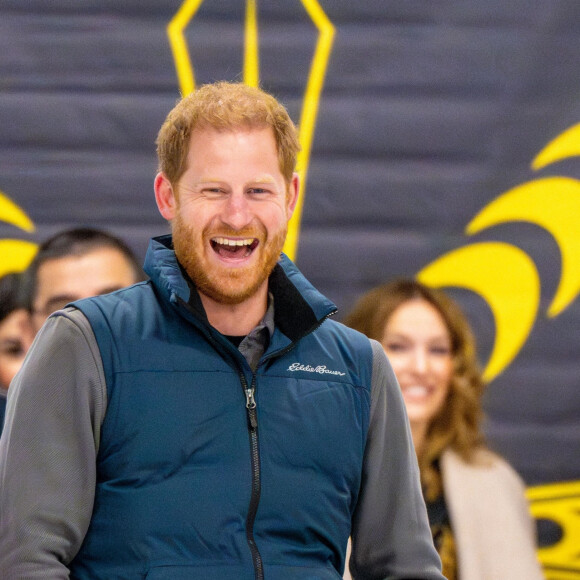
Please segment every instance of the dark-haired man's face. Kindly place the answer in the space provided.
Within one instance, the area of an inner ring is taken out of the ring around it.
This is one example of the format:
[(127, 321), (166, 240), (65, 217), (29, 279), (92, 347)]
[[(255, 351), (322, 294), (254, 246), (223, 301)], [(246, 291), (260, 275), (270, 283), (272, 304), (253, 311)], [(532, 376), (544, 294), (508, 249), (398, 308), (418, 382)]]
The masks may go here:
[(36, 293), (33, 299), (33, 321), (36, 333), (48, 316), (53, 312), (62, 308), (70, 302), (83, 298), (104, 294), (130, 285), (136, 282), (134, 270), (125, 256), (115, 248), (103, 247), (94, 249), (83, 255), (73, 255), (59, 258), (49, 259), (40, 266), (37, 274)]

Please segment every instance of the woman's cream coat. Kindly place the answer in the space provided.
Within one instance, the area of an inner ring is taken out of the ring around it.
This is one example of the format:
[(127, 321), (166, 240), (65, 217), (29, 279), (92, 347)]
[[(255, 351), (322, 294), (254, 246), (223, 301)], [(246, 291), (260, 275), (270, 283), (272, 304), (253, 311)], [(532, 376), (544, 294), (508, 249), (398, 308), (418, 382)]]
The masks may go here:
[(466, 463), (455, 452), (448, 450), (442, 455), (441, 463), (444, 491), (456, 545), (460, 580), (539, 580), (544, 578), (536, 554), (536, 535), (534, 522), (530, 515), (523, 482), (510, 465), (498, 456), (487, 450), (478, 450), (473, 463)]
[[(544, 578), (536, 554), (536, 539), (534, 522), (530, 515), (523, 482), (513, 469), (502, 458), (487, 450), (483, 449), (477, 452), (474, 462), (466, 463), (455, 452), (448, 450), (442, 455), (441, 463), (444, 491), (456, 545), (460, 580), (540, 580)], [(344, 580), (351, 580), (348, 570), (344, 574)]]

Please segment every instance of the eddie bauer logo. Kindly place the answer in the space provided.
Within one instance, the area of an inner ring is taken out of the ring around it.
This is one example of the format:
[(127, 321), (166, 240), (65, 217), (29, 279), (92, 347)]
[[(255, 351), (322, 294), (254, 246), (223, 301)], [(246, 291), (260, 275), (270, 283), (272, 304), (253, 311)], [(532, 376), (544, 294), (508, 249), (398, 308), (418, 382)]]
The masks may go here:
[(328, 369), (325, 365), (321, 365), (314, 367), (310, 365), (305, 365), (295, 362), (288, 367), (288, 371), (302, 371), (312, 373), (327, 374), (343, 376), (346, 374), (339, 371), (335, 371)]

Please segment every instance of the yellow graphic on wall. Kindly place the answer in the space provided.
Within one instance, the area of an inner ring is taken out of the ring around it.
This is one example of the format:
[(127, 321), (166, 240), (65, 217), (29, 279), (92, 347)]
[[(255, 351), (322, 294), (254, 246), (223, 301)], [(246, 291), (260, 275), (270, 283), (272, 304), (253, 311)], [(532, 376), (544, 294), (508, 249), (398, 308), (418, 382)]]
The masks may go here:
[[(448, 253), (424, 268), (417, 276), (420, 281), (431, 286), (456, 286), (472, 290), (484, 298), (490, 307), (494, 317), (496, 329), (496, 339), (484, 377), (489, 381), (511, 362), (528, 337), (536, 317), (540, 296), (540, 285), (538, 273), (533, 262), (525, 252), (512, 245), (496, 242), (489, 242), (470, 245)], [(519, 289), (517, 294), (513, 292), (514, 287)]]
[[(303, 7), (318, 30), (319, 34), (311, 63), (298, 125), (301, 148), (297, 162), (297, 171), (300, 176), (300, 191), (299, 200), (289, 225), (284, 251), (291, 259), (295, 259), (297, 251), (307, 175), (315, 128), (319, 102), (323, 87), (328, 63), (332, 49), (335, 28), (320, 6), (317, 0), (301, 0)], [(181, 95), (187, 95), (195, 90), (195, 79), (194, 68), (190, 58), (184, 31), (196, 14), (204, 0), (185, 0), (168, 25), (167, 31), (176, 69)], [(251, 86), (259, 86), (259, 41), (257, 0), (246, 0), (246, 6), (244, 32), (244, 54), (243, 81)]]
[[(37, 248), (37, 244), (25, 240), (5, 239), (0, 239), (0, 277), (11, 272), (19, 272), (24, 270), (29, 264), (36, 252)], [(0, 191), (0, 221), (16, 226), (18, 228), (27, 232), (33, 232), (35, 228), (33, 223), (23, 210)]]
[[(443, 255), (422, 269), (417, 275), (418, 280), (435, 287), (461, 287), (475, 292), (487, 302), (493, 314), (496, 330), (493, 348), (484, 371), (484, 380), (491, 381), (511, 363), (529, 336), (538, 313), (541, 283), (535, 266), (528, 254), (512, 245), (495, 242), (471, 244)], [(558, 316), (574, 301), (580, 292), (580, 181), (562, 176), (534, 179), (505, 192), (482, 209), (468, 224), (465, 231), (467, 235), (473, 235), (496, 225), (517, 222), (528, 222), (540, 227), (550, 233), (558, 245), (561, 257), (561, 273), (558, 287), (545, 315), (551, 318)], [(567, 483), (557, 483), (530, 488), (527, 492), (532, 514), (538, 520), (549, 520), (562, 534), (553, 545), (540, 547), (538, 552), (547, 580), (580, 580), (580, 481)], [(547, 145), (533, 160), (532, 169), (537, 170), (569, 157), (580, 156), (580, 124), (566, 131)]]
[(565, 131), (548, 144), (535, 158), (532, 163), (533, 170), (539, 170), (549, 165), (567, 158), (576, 156), (580, 156), (580, 123)]
[(580, 580), (580, 481), (574, 481), (532, 487), (527, 490), (527, 496), (530, 502), (532, 515), (539, 520), (546, 519), (552, 521), (561, 532), (561, 536), (557, 542), (552, 545), (539, 547), (538, 555), (542, 563), (547, 580)]
[[(537, 315), (540, 292), (540, 281), (537, 275), (532, 275), (532, 261), (521, 252), (515, 261), (513, 247), (506, 244), (496, 246), (494, 251), (481, 253), (479, 243), (449, 253), (425, 267), (417, 276), (422, 282), (437, 287), (454, 286), (468, 289), (484, 297), (492, 312), (496, 328), (496, 335), (491, 355), (484, 371), (484, 380), (491, 381), (511, 363), (529, 336)], [(546, 312), (548, 317), (557, 317), (573, 302), (580, 292), (580, 180), (557, 176), (536, 179), (520, 185), (502, 194), (481, 210), (468, 224), (465, 231), (467, 235), (473, 235), (496, 225), (515, 222), (526, 222), (534, 224), (549, 232), (557, 243), (561, 254), (561, 275), (557, 290)], [(580, 154), (580, 124), (566, 131), (550, 143), (537, 155), (532, 164), (533, 169), (540, 169), (551, 163)]]

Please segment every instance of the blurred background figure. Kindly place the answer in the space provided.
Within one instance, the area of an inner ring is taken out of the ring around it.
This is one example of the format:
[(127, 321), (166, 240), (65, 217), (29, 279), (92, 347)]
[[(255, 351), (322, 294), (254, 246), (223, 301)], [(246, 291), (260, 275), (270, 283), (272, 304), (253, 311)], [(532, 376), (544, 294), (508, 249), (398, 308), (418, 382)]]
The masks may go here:
[(450, 580), (533, 580), (543, 578), (536, 554), (535, 527), (531, 518), (521, 479), (505, 461), (486, 447), (481, 427), (482, 416), (481, 397), (484, 388), (477, 362), (475, 341), (467, 320), (457, 304), (443, 291), (429, 288), (411, 279), (402, 279), (373, 288), (361, 297), (345, 320), (345, 324), (382, 343), (399, 382), (405, 402), (420, 469), (422, 485), (435, 545), (441, 557), (444, 575)]
[(32, 315), (34, 330), (38, 331), (48, 316), (53, 312), (62, 308), (68, 303), (79, 299), (108, 293), (130, 285), (143, 279), (144, 274), (133, 252), (121, 239), (105, 231), (85, 227), (69, 229), (58, 233), (41, 244), (35, 257), (27, 270), (28, 294), (30, 301), (28, 306)]
[(20, 367), (31, 344), (34, 336), (29, 313), (27, 309), (22, 284), (22, 275), (17, 273), (11, 273), (0, 278), (0, 434), (3, 427), (6, 404), (6, 400), (9, 384)]

